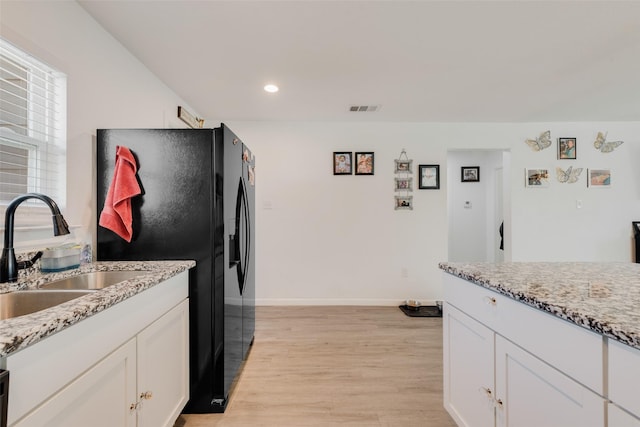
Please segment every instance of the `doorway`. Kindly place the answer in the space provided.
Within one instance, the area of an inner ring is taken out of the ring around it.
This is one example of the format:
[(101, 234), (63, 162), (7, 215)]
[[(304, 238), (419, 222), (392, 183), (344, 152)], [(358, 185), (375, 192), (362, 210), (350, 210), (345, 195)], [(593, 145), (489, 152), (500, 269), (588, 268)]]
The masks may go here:
[[(504, 178), (509, 176), (510, 151), (504, 150), (450, 150), (447, 154), (447, 183), (448, 225), (448, 260), (454, 262), (500, 262), (510, 259), (509, 228), (509, 180)], [(463, 169), (479, 167), (478, 181), (470, 181), (463, 178)]]

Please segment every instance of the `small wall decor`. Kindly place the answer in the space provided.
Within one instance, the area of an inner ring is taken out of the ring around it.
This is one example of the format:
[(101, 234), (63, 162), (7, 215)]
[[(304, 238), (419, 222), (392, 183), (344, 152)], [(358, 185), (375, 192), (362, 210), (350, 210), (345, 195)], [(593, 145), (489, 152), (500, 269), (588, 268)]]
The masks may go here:
[(581, 173), (583, 170), (583, 168), (573, 168), (571, 165), (566, 171), (559, 167), (556, 168), (556, 175), (559, 182), (564, 183), (569, 183), (569, 184), (577, 182)]
[(406, 152), (403, 148), (399, 157), (400, 158), (394, 160), (395, 164), (395, 172), (396, 176), (394, 179), (396, 192), (404, 192), (404, 194), (396, 195), (395, 198), (395, 204), (394, 209), (413, 210), (413, 198), (407, 194), (412, 190), (412, 178), (408, 175), (412, 174), (412, 160), (408, 159)]
[(412, 178), (394, 178), (395, 184), (395, 191), (412, 191)]
[(419, 165), (418, 171), (419, 175), (419, 189), (440, 189), (439, 165)]
[(356, 152), (355, 155), (356, 166), (355, 173), (357, 175), (374, 175), (374, 152)]
[(623, 141), (615, 141), (607, 142), (606, 139), (607, 133), (603, 134), (602, 132), (598, 132), (597, 138), (594, 142), (594, 147), (599, 150), (603, 153), (609, 153), (619, 146), (625, 142)]
[(535, 188), (545, 188), (549, 186), (549, 174), (548, 169), (525, 169), (525, 186)]
[(476, 166), (471, 167), (469, 166), (462, 166), (461, 169), (461, 182), (480, 182), (480, 167)]
[[(395, 173), (412, 173), (412, 160), (406, 159), (396, 159), (395, 162)], [(406, 157), (406, 151), (402, 150), (401, 156), (401, 158), (403, 153)]]
[(412, 202), (413, 197), (411, 196), (395, 196), (395, 210), (412, 210), (413, 208), (413, 200)]
[(177, 112), (177, 117), (192, 128), (203, 128), (205, 120), (197, 117), (192, 114), (183, 107), (178, 105)]
[(333, 175), (352, 175), (352, 152), (333, 152)]
[(577, 149), (576, 144), (576, 138), (558, 138), (558, 159), (576, 159), (576, 153)]
[(610, 169), (588, 169), (588, 187), (601, 188), (609, 188), (611, 185), (611, 173)]
[(551, 145), (550, 131), (548, 130), (540, 134), (540, 136), (534, 139), (526, 139), (525, 142), (533, 151), (539, 151), (543, 150), (547, 148)]

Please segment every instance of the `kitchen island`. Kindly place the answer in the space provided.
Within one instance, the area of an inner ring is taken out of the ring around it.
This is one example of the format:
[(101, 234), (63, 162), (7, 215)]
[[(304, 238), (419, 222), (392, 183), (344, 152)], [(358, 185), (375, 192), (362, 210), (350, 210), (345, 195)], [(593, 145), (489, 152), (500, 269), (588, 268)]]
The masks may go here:
[(63, 272), (44, 274), (35, 273), (12, 284), (0, 284), (0, 293), (28, 290), (36, 291), (46, 284), (68, 277), (98, 271), (135, 271), (130, 278), (41, 311), (0, 321), (0, 367), (10, 372), (8, 415), (8, 426), (68, 426), (72, 425), (113, 426), (172, 426), (189, 397), (188, 382), (189, 369), (188, 356), (189, 329), (188, 320), (188, 270), (196, 265), (194, 261), (145, 261), (141, 262), (98, 262)]
[(442, 263), (444, 303), (443, 335), (444, 341), (444, 405), (460, 426), (488, 425), (575, 426), (640, 426), (640, 342), (640, 265), (628, 263), (523, 263)]

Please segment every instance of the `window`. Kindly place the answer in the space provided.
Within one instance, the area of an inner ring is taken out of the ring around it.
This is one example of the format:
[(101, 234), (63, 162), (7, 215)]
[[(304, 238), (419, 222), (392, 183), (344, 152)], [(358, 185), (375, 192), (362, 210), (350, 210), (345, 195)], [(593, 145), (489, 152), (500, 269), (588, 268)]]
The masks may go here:
[[(30, 192), (44, 193), (52, 198), (63, 208), (66, 204), (66, 76), (43, 63), (0, 38), (0, 213), (4, 215), (4, 210), (10, 201), (18, 195)], [(20, 215), (21, 225), (35, 225), (50, 221), (50, 213), (45, 205), (37, 201), (27, 201), (20, 206), (21, 211), (29, 211), (28, 215)]]

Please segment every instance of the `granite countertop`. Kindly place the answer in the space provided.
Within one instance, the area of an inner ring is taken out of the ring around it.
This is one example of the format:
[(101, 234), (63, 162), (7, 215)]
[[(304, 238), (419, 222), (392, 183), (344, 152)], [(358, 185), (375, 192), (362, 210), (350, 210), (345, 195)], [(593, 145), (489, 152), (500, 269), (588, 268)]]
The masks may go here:
[(98, 271), (140, 271), (140, 276), (95, 291), (65, 303), (34, 313), (0, 321), (0, 357), (4, 357), (14, 352), (33, 344), (82, 320), (102, 311), (155, 285), (195, 266), (195, 261), (120, 261), (116, 262), (100, 262), (84, 265), (79, 268), (61, 272), (44, 274), (38, 273), (19, 278), (17, 283), (0, 283), (0, 293), (22, 290), (36, 289), (43, 284), (83, 273)]
[(444, 271), (533, 307), (544, 311), (588, 329), (636, 348), (640, 349), (640, 264), (628, 263), (532, 262), (493, 263), (467, 263), (443, 262), (438, 265)]

